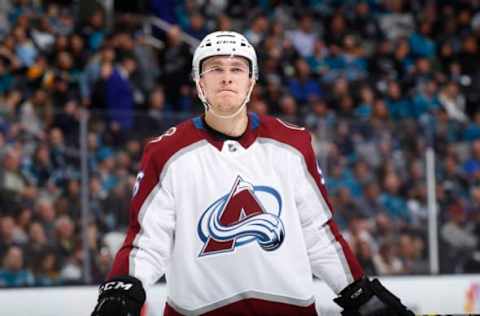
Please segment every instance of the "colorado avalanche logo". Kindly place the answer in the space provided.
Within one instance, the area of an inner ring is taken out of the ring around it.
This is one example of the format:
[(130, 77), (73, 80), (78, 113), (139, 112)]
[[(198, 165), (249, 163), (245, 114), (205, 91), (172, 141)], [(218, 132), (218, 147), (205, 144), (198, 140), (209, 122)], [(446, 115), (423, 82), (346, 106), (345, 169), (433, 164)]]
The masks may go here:
[[(265, 251), (272, 251), (281, 246), (285, 236), (285, 231), (283, 223), (280, 218), (282, 203), (280, 195), (275, 189), (265, 186), (254, 186), (238, 176), (230, 192), (211, 204), (201, 216), (198, 226), (198, 234), (204, 245), (200, 256), (232, 251), (237, 247), (256, 241)], [(263, 208), (268, 205), (268, 209)]]

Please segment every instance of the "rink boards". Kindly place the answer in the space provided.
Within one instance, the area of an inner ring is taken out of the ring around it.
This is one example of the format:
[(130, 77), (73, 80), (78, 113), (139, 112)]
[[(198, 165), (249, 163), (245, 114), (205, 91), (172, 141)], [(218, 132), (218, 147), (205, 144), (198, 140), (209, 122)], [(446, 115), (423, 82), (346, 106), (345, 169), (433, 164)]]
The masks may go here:
[[(449, 276), (401, 277), (382, 277), (381, 281), (393, 292), (401, 298), (403, 302), (418, 314), (480, 314), (480, 274), (473, 275)], [(98, 291), (96, 287), (80, 287), (33, 288), (19, 289), (0, 289), (0, 298), (2, 315), (29, 316), (49, 316), (64, 315), (67, 310), (69, 316), (80, 316), (89, 315), (96, 301)], [(321, 316), (339, 315), (339, 310), (332, 300), (335, 294), (321, 281), (316, 281), (315, 286), (318, 307)], [(161, 316), (166, 293), (165, 284), (155, 286), (148, 291), (148, 316)]]

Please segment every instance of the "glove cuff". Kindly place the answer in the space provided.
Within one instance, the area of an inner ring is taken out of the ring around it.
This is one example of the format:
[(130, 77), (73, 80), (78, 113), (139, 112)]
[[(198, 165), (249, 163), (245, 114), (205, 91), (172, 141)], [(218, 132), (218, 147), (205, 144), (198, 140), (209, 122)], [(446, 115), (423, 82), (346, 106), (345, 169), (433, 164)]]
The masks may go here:
[(361, 306), (371, 299), (374, 294), (370, 286), (370, 282), (367, 277), (364, 277), (355, 281), (340, 292), (338, 297), (333, 300), (344, 309), (347, 310), (357, 310)]
[(365, 277), (354, 282), (339, 293), (339, 296), (333, 300), (344, 309), (343, 315), (353, 315), (357, 316), (362, 315), (381, 315), (404, 316), (414, 316), (414, 313), (410, 311), (407, 307), (402, 304), (399, 298), (385, 288), (377, 278), (372, 281)]
[(117, 296), (122, 296), (127, 297), (132, 300), (138, 304), (143, 305), (146, 299), (146, 294), (141, 281), (135, 277), (129, 276), (122, 276), (113, 278), (106, 282), (102, 283), (99, 289), (99, 300), (100, 300), (106, 297)]

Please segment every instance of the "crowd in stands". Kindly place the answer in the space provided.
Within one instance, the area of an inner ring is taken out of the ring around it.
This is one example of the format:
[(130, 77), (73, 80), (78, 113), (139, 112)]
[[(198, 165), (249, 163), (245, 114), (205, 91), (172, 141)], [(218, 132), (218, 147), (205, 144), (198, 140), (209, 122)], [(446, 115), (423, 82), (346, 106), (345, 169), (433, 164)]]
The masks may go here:
[[(260, 75), (248, 109), (261, 114), (277, 115), (289, 122), (308, 127), (312, 134), (319, 164), (325, 177), (336, 220), (367, 273), (371, 275), (405, 275), (430, 273), (428, 245), (428, 198), (425, 154), (428, 148), (434, 148), (440, 255), (440, 273), (480, 272), (480, 62), (480, 5), (478, 1), (365, 0), (337, 1), (224, 1), (152, 1), (152, 13), (173, 24), (168, 32), (156, 30), (155, 35), (164, 44), (154, 49), (142, 27), (144, 16), (118, 12), (109, 24), (101, 7), (82, 17), (72, 1), (0, 0), (0, 287), (85, 284), (84, 248), (90, 249), (91, 284), (104, 280), (128, 222), (128, 206), (144, 144), (149, 138), (160, 135), (171, 125), (202, 112), (190, 75), (192, 48), (182, 40), (182, 31), (199, 40), (212, 30), (235, 30), (243, 33), (255, 45), (259, 59)], [(80, 122), (84, 118), (88, 123), (89, 216), (86, 237), (82, 237)]]

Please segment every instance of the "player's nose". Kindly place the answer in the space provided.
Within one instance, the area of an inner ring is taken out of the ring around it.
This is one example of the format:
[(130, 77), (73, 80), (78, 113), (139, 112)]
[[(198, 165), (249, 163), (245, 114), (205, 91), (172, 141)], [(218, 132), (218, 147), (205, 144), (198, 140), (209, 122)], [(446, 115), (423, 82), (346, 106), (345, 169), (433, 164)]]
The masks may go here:
[(223, 84), (231, 84), (233, 82), (232, 75), (231, 71), (228, 70), (223, 72), (222, 71), (222, 75), (221, 80)]

